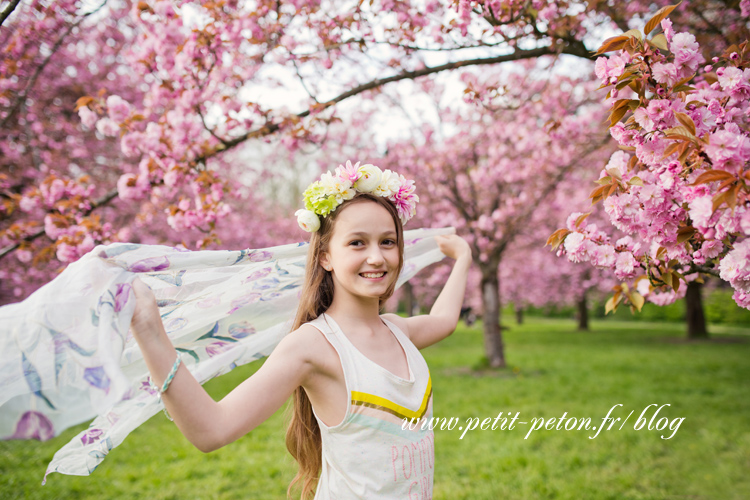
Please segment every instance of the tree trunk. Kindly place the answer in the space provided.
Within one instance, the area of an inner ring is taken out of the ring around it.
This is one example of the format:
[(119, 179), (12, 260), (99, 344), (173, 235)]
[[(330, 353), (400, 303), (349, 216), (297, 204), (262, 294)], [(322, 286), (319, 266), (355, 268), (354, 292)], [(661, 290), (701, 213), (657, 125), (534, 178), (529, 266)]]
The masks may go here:
[(577, 302), (578, 331), (589, 331), (589, 318), (587, 306), (587, 295), (585, 289)]
[(408, 281), (402, 285), (403, 291), (403, 296), (404, 304), (407, 316), (410, 317), (414, 315), (415, 299), (412, 286)]
[(485, 349), (490, 368), (505, 368), (505, 363), (503, 346), (500, 327), (501, 323), (500, 314), (501, 316), (498, 271), (497, 266), (490, 266), (489, 270), (483, 270), (483, 277), (481, 282), (483, 309), (483, 321)]
[(708, 338), (708, 333), (703, 309), (702, 298), (702, 283), (692, 281), (687, 284), (687, 289), (685, 298), (686, 302), (686, 319), (689, 339), (704, 339)]
[(523, 323), (524, 318), (523, 313), (523, 307), (519, 304), (515, 304), (515, 311), (516, 321), (518, 325), (524, 324)]

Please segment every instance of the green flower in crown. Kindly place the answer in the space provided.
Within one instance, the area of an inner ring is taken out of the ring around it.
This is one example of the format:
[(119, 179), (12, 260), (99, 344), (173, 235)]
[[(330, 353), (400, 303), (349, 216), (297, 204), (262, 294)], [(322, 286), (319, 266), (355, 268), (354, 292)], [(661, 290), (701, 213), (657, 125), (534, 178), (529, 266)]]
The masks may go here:
[(345, 167), (341, 165), (336, 168), (335, 173), (327, 172), (322, 175), (320, 180), (316, 181), (307, 188), (303, 194), (305, 207), (295, 212), (300, 227), (307, 232), (314, 232), (320, 230), (320, 217), (326, 217), (345, 201), (353, 198), (357, 192), (370, 193), (377, 196), (386, 197), (394, 203), (397, 209), (399, 217), (404, 225), (416, 212), (416, 204), (420, 199), (415, 193), (414, 181), (406, 178), (389, 170), (382, 171), (377, 166), (370, 164), (360, 165), (358, 161), (354, 166), (348, 160)]

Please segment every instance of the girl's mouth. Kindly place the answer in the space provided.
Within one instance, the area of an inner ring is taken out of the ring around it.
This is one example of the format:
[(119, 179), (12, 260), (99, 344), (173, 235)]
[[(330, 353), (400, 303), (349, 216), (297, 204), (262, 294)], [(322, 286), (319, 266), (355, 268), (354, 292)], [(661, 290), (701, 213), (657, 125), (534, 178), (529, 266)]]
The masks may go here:
[(379, 273), (360, 273), (360, 276), (370, 281), (380, 281), (384, 279), (386, 274), (388, 273), (384, 272), (381, 272)]

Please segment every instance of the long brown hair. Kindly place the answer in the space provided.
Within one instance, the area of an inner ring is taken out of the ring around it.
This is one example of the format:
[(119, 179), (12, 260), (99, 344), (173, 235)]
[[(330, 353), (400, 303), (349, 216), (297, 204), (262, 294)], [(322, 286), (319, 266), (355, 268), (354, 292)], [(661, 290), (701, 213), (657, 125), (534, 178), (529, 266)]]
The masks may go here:
[[(336, 220), (344, 208), (352, 204), (370, 201), (377, 203), (386, 208), (392, 217), (396, 226), (399, 261), (395, 276), (384, 294), (379, 299), (379, 306), (382, 310), (384, 304), (394, 293), (397, 279), (403, 267), (403, 254), (404, 250), (403, 227), (395, 205), (386, 198), (366, 193), (357, 193), (352, 199), (345, 201), (333, 212), (326, 217), (321, 218), (321, 225), (318, 231), (311, 233), (305, 271), (305, 279), (301, 292), (299, 305), (292, 330), (296, 330), (303, 324), (315, 319), (328, 309), (332, 303), (334, 292), (334, 283), (331, 273), (325, 270), (320, 263), (321, 253), (328, 251)], [(286, 435), (286, 445), (288, 450), (298, 463), (299, 468), (287, 491), (287, 497), (291, 499), (291, 492), (296, 483), (301, 482), (301, 499), (309, 498), (314, 493), (315, 485), (322, 467), (322, 445), (320, 429), (313, 413), (311, 402), (302, 386), (295, 389), (288, 413), (289, 422)]]

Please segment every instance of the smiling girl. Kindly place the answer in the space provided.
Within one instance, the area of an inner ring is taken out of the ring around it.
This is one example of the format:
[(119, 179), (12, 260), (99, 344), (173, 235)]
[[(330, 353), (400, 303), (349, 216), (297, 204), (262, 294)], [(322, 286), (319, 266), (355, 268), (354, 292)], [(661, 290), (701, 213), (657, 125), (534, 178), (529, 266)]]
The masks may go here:
[(142, 351), (154, 383), (161, 388), (163, 402), (184, 436), (205, 453), (230, 443), (257, 427), (293, 396), (293, 411), (286, 438), (288, 450), (299, 463), (299, 471), (288, 488), (301, 483), (301, 498), (330, 499), (376, 498), (389, 499), (431, 498), (434, 466), (434, 432), (416, 425), (402, 429), (404, 419), (430, 420), (432, 413), (432, 382), (427, 365), (419, 350), (444, 339), (456, 329), (472, 256), (467, 242), (456, 235), (434, 237), (443, 254), (456, 260), (451, 274), (428, 315), (403, 318), (393, 314), (379, 314), (385, 301), (393, 294), (404, 260), (403, 224), (415, 213), (414, 182), (371, 165), (346, 165), (314, 182), (305, 192), (306, 210), (297, 211), (299, 226), (312, 233), (307, 257), (306, 274), (292, 331), (284, 337), (259, 370), (217, 403), (181, 364), (165, 332), (152, 291), (137, 278), (133, 283), (137, 301), (131, 329)]

